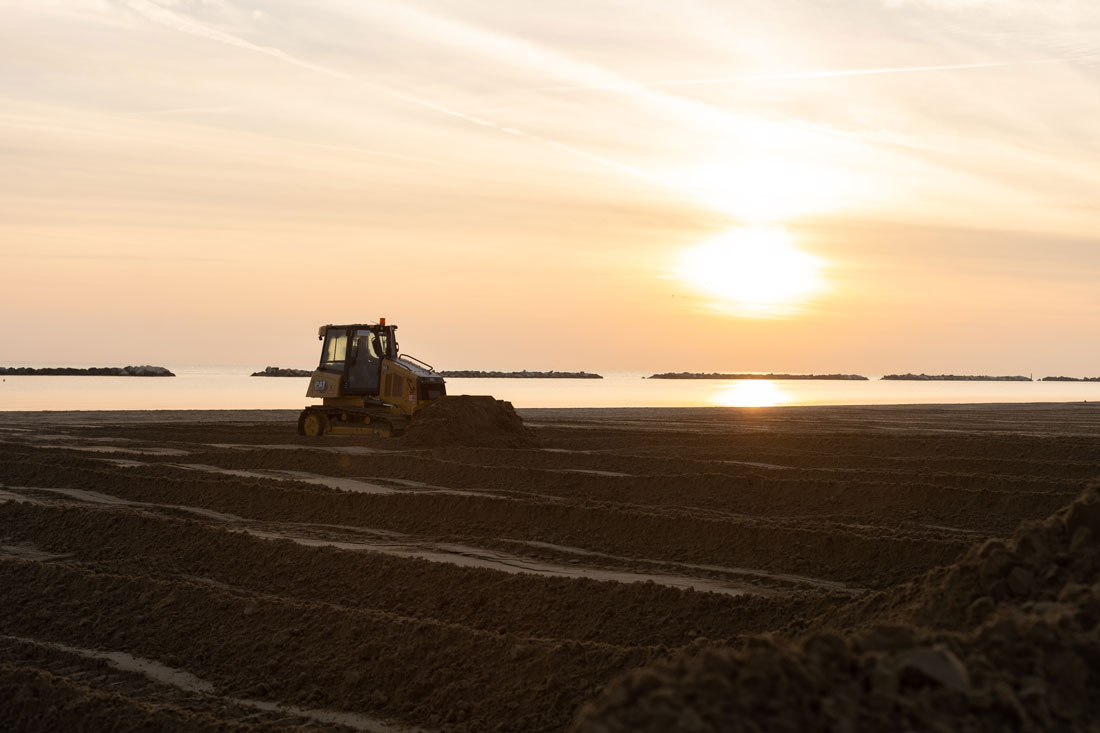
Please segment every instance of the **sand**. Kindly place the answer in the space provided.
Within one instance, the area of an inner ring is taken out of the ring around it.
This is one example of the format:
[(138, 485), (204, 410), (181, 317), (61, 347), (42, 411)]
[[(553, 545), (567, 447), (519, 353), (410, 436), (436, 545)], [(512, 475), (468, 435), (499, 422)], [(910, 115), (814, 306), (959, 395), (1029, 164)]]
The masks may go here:
[(1100, 405), (1066, 405), (733, 409), (520, 410), (524, 422), (496, 423), (497, 437), (471, 446), (443, 424), (400, 439), (296, 436), (293, 412), (0, 413), (0, 728), (17, 730), (113, 727), (120, 730), (595, 730), (954, 729), (1087, 729), (1100, 712), (1087, 692), (1100, 682), (1099, 498), (1087, 486), (1100, 472)]

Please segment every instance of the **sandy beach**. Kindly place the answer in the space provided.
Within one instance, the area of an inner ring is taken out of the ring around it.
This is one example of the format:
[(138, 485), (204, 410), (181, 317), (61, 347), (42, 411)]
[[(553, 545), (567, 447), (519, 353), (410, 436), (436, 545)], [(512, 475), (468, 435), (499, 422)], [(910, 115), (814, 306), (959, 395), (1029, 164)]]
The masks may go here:
[(0, 412), (0, 700), (0, 727), (65, 730), (79, 723), (116, 729), (450, 731), (652, 730), (824, 725), (1001, 728), (1085, 728), (1100, 711), (1088, 692), (1100, 682), (1096, 535), (1100, 534), (1100, 503), (1085, 489), (1100, 473), (1100, 404), (1076, 404), (662, 409), (522, 409), (526, 443), (487, 440), (475, 448), (455, 434), (395, 439), (297, 436), (293, 411)]

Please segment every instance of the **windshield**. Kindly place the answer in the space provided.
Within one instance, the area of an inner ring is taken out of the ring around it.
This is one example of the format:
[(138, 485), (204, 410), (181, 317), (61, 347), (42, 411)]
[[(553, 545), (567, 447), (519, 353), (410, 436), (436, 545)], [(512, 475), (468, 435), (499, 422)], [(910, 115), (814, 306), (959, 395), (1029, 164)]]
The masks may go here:
[(363, 329), (356, 332), (355, 336), (357, 353), (362, 355), (369, 354), (370, 358), (379, 359), (386, 357), (395, 358), (397, 345), (395, 339), (392, 338), (392, 332), (388, 329), (377, 331)]

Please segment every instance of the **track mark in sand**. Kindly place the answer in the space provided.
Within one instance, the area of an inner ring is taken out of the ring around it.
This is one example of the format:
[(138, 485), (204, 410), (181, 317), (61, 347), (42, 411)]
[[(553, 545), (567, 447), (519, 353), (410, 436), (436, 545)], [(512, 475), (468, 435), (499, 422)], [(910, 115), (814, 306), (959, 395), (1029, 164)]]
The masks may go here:
[(286, 539), (305, 546), (320, 547), (329, 546), (351, 551), (367, 551), (444, 563), (465, 567), (489, 569), (512, 574), (526, 573), (548, 577), (586, 579), (605, 582), (636, 583), (650, 582), (682, 590), (704, 591), (737, 597), (746, 595), (767, 596), (779, 595), (778, 591), (748, 584), (662, 573), (644, 573), (575, 566), (558, 565), (498, 551), (451, 543), (418, 542), (410, 538), (401, 542), (391, 538), (387, 541), (370, 541), (365, 538), (359, 541), (302, 536), (275, 531), (241, 528), (244, 533), (267, 539)]
[[(219, 521), (228, 522), (244, 522), (244, 518), (235, 515), (193, 506), (133, 501), (98, 492), (79, 489), (40, 487), (5, 487), (15, 491), (47, 492), (61, 495), (79, 502), (111, 506), (124, 506), (148, 508), (163, 508), (179, 510), (188, 512)], [(22, 500), (29, 503), (44, 504), (22, 494), (0, 491), (0, 500), (4, 500), (3, 494), (7, 493), (17, 501)]]
[[(302, 482), (355, 493), (383, 495), (406, 493), (434, 493), (491, 498), (498, 498), (497, 494), (439, 487), (419, 482), (400, 479), (380, 478), (365, 481), (360, 478), (336, 477), (294, 470), (259, 469), (253, 470), (231, 469), (204, 464), (187, 464), (165, 463), (151, 464), (123, 459), (102, 459), (117, 466), (124, 467), (136, 467), (152, 465), (213, 473), (248, 478)], [(389, 486), (372, 481), (381, 481), (399, 486)]]
[(924, 527), (951, 533), (960, 533), (969, 535), (982, 536), (986, 535), (987, 533), (983, 531), (970, 529), (958, 528), (948, 526), (932, 524), (923, 524)]
[(642, 429), (647, 432), (666, 433), (702, 432), (713, 433), (723, 430), (722, 426), (717, 426), (705, 423), (663, 423), (658, 420), (618, 420), (602, 422), (579, 422), (555, 421), (547, 422), (524, 418), (524, 425), (531, 428), (544, 428), (578, 430), (598, 430), (622, 432), (635, 432)]
[[(627, 583), (650, 582), (683, 590), (698, 590), (734, 596), (753, 595), (769, 596), (777, 594), (775, 590), (752, 585), (665, 573), (643, 573), (559, 565), (501, 552), (452, 543), (421, 542), (408, 535), (388, 530), (375, 530), (363, 527), (301, 523), (263, 523), (266, 529), (244, 526), (250, 522), (242, 517), (199, 507), (134, 501), (86, 490), (38, 487), (7, 487), (13, 489), (55, 493), (80, 502), (104, 505), (149, 508), (168, 508), (191, 512), (214, 520), (239, 525), (238, 531), (264, 539), (287, 539), (303, 546), (330, 547), (352, 551), (367, 551), (444, 563), (464, 567), (491, 569), (513, 574), (527, 573), (549, 577), (586, 578), (598, 581)], [(280, 531), (279, 527), (298, 527), (304, 530), (314, 530), (319, 536), (304, 536), (300, 533)], [(355, 541), (323, 536), (332, 530), (357, 536)], [(573, 553), (620, 559), (610, 555), (573, 549)], [(21, 494), (11, 493), (13, 500), (40, 503)], [(569, 548), (533, 542), (527, 544), (569, 551)], [(789, 576), (774, 575), (759, 571), (756, 575), (782, 579)], [(693, 567), (680, 563), (663, 563), (685, 567)], [(22, 559), (36, 559), (24, 554)], [(741, 575), (755, 574), (746, 570)], [(698, 566), (709, 571), (715, 568)]]
[(541, 451), (551, 453), (574, 454), (580, 454), (591, 455), (609, 452), (608, 451), (581, 449), (551, 448), (540, 448)]
[(65, 559), (75, 556), (71, 554), (56, 554), (43, 551), (32, 545), (26, 544), (19, 545), (0, 545), (0, 557), (12, 559), (25, 560), (37, 562), (48, 562), (61, 559)]
[(658, 566), (669, 566), (713, 572), (739, 576), (747, 576), (773, 580), (778, 580), (797, 585), (807, 585), (822, 590), (845, 593), (860, 593), (863, 589), (851, 587), (841, 582), (793, 574), (777, 573), (752, 568), (735, 568), (711, 565), (687, 563), (669, 560), (654, 560), (613, 555), (579, 548), (536, 541), (516, 540), (504, 539), (505, 542), (521, 544), (565, 553), (597, 557), (634, 563), (643, 563)]
[(128, 459), (119, 459), (103, 458), (102, 461), (118, 467), (127, 468), (142, 467), (150, 465), (149, 463), (145, 462)]
[[(25, 436), (24, 441), (0, 440), (0, 443), (31, 446), (37, 449), (56, 449), (98, 453), (120, 453), (159, 456), (180, 456), (189, 455), (191, 451), (176, 448), (162, 447), (126, 447), (115, 445), (102, 445), (106, 442), (137, 442), (122, 438), (103, 438), (57, 434), (34, 434)], [(42, 442), (49, 440), (56, 442)]]
[(49, 648), (89, 659), (99, 659), (122, 671), (140, 674), (153, 681), (193, 694), (200, 695), (231, 704), (269, 712), (283, 713), (330, 725), (341, 725), (370, 733), (425, 733), (423, 729), (397, 726), (360, 714), (334, 710), (304, 708), (280, 703), (217, 695), (215, 685), (185, 671), (164, 665), (158, 662), (119, 651), (106, 651), (83, 648), (31, 638), (3, 635), (0, 639)]
[[(436, 485), (414, 480), (388, 477), (356, 477), (361, 480), (377, 481), (390, 484), (394, 484), (409, 489), (416, 489), (420, 493), (453, 495), (500, 499), (500, 494), (473, 490), (457, 489)], [(406, 491), (405, 493), (416, 493)]]
[(792, 467), (775, 464), (756, 462), (732, 460), (720, 460), (713, 462), (725, 464), (741, 465), (758, 468), (762, 468), (772, 470), (790, 470)]
[(591, 475), (607, 477), (632, 477), (634, 475), (622, 472), (591, 469), (574, 469), (564, 468), (562, 469), (536, 469), (556, 473), (567, 473)]
[(319, 529), (326, 532), (333, 530), (349, 532), (356, 534), (363, 534), (375, 537), (397, 538), (398, 539), (410, 537), (409, 535), (397, 531), (348, 525), (339, 525), (312, 523), (290, 522), (281, 522), (279, 523), (271, 523), (272, 525)]
[(437, 486), (414, 480), (397, 478), (379, 477), (357, 477), (364, 480), (381, 481), (396, 484), (403, 486), (412, 488), (438, 490), (446, 491), (452, 493), (457, 491), (445, 487)]
[(152, 680), (192, 693), (207, 694), (213, 693), (215, 689), (214, 685), (188, 673), (159, 663), (155, 661), (133, 656), (122, 652), (108, 652), (88, 649), (23, 637), (3, 635), (2, 639), (42, 646), (88, 658), (105, 660), (114, 667), (121, 670), (141, 674)]
[(334, 725), (341, 725), (372, 733), (426, 733), (422, 728), (397, 727), (359, 714), (319, 709), (308, 709), (295, 706), (248, 699), (234, 698), (227, 699), (238, 704), (270, 712), (280, 712), (311, 719), (323, 723)]
[(400, 493), (399, 489), (348, 478), (326, 476), (295, 470), (247, 470), (229, 469), (203, 464), (166, 464), (178, 468), (250, 478), (256, 478), (303, 482), (351, 492), (370, 494), (391, 494)]
[(206, 577), (180, 573), (174, 573), (175, 576), (185, 581), (200, 584), (243, 595), (249, 595), (252, 593), (248, 589), (232, 585)]
[(441, 463), (450, 463), (470, 467), (494, 470), (507, 469), (515, 469), (545, 473), (594, 475), (606, 477), (625, 478), (635, 478), (636, 475), (622, 472), (593, 469), (561, 468), (552, 468), (509, 465), (493, 465), (478, 463), (468, 463), (457, 461), (437, 461)]
[(17, 491), (46, 492), (62, 495), (82, 503), (89, 503), (116, 506), (130, 506), (139, 505), (140, 503), (101, 493), (82, 489), (39, 487), (20, 487), (7, 487)]
[(207, 446), (225, 449), (242, 450), (302, 450), (333, 453), (349, 455), (365, 455), (383, 453), (396, 453), (407, 452), (362, 446), (319, 446), (296, 444), (273, 444), (261, 445), (226, 443), (208, 443)]
[(38, 500), (24, 495), (0, 489), (0, 504), (7, 502), (11, 502), (43, 505), (45, 503)]
[(160, 448), (156, 447), (144, 448), (131, 448), (107, 445), (98, 445), (94, 446), (63, 444), (36, 444), (35, 448), (51, 448), (96, 453), (117, 453), (156, 456), (181, 456), (190, 455), (190, 451), (173, 448)]

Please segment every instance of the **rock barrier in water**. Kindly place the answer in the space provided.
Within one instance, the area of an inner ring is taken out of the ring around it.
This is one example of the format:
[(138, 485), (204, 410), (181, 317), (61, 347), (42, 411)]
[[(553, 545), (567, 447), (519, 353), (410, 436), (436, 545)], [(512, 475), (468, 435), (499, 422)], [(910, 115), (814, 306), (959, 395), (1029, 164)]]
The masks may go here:
[(256, 377), (308, 377), (312, 375), (312, 371), (309, 370), (268, 366), (262, 371), (253, 373), (249, 376)]
[(455, 370), (437, 372), (445, 378), (522, 378), (545, 379), (549, 378), (564, 379), (603, 379), (602, 375), (584, 372), (532, 371), (527, 370), (506, 372), (500, 371)]
[(1085, 377), (1081, 378), (1061, 376), (1048, 376), (1037, 381), (1058, 382), (1100, 382), (1100, 377)]
[(811, 374), (759, 373), (704, 373), (678, 372), (653, 374), (647, 379), (712, 379), (735, 380), (834, 380), (865, 381), (869, 379), (865, 376), (853, 374)]
[(177, 376), (164, 367), (147, 365), (140, 366), (75, 368), (69, 367), (35, 368), (23, 367), (0, 367), (0, 374), (9, 375), (90, 376), (125, 376), (148, 377), (172, 377)]
[(908, 381), (1006, 381), (1027, 382), (1034, 381), (1028, 376), (1000, 376), (978, 375), (931, 375), (906, 373), (908, 374), (892, 374), (883, 376), (881, 380)]

